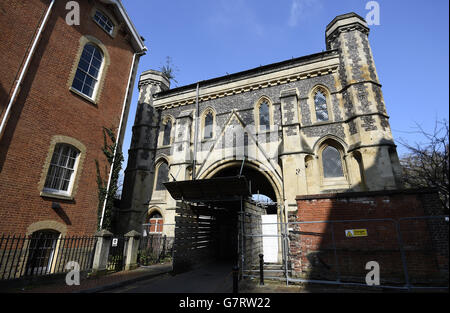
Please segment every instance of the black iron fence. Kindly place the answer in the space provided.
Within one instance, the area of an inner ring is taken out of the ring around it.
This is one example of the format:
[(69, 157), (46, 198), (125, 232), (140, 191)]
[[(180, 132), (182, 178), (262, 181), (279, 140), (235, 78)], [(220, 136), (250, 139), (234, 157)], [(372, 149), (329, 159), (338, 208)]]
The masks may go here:
[(67, 262), (73, 261), (78, 263), (80, 271), (91, 270), (92, 266), (97, 237), (78, 236), (64, 237), (48, 233), (40, 233), (31, 236), (15, 235), (2, 235), (0, 238), (0, 280), (5, 280), (19, 278), (26, 276), (32, 276), (49, 275), (67, 272), (73, 268), (66, 269)]
[(138, 251), (138, 257), (137, 261), (139, 265), (150, 265), (172, 260), (173, 253), (173, 249), (174, 237), (170, 237), (164, 234), (150, 233), (145, 236), (141, 237), (139, 250)]

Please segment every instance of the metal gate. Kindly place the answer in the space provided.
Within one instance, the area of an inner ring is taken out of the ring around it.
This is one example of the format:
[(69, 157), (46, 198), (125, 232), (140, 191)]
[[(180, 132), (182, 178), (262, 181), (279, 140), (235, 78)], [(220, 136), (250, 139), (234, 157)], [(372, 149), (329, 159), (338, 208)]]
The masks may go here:
[(107, 269), (109, 271), (115, 272), (123, 270), (125, 265), (126, 253), (126, 249), (129, 237), (121, 236), (116, 236), (112, 238), (108, 256)]

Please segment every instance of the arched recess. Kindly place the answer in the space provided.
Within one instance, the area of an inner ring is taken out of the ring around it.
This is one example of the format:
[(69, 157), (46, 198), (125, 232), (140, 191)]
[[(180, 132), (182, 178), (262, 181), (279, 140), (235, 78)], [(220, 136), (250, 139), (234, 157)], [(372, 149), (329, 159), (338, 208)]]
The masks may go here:
[(169, 178), (170, 168), (168, 159), (164, 156), (160, 156), (155, 163), (155, 174), (154, 181), (153, 190), (157, 192), (160, 191), (164, 191), (166, 190), (164, 186), (161, 184), (164, 182), (168, 182)]
[(212, 139), (216, 137), (216, 112), (212, 107), (208, 107), (202, 112), (201, 117), (201, 139), (204, 140), (208, 140)]
[(33, 233), (43, 230), (49, 230), (47, 229), (53, 230), (61, 234), (62, 238), (63, 237), (67, 234), (67, 226), (59, 222), (52, 220), (43, 220), (45, 221), (40, 221), (30, 224), (27, 228), (26, 235), (29, 236)]
[(159, 134), (158, 145), (159, 147), (164, 146), (168, 146), (172, 144), (173, 143), (175, 124), (175, 120), (171, 115), (167, 115), (162, 118), (161, 122), (161, 126)]
[(349, 167), (345, 144), (336, 136), (329, 135), (324, 137), (315, 144), (314, 150), (317, 157), (320, 180), (320, 185), (321, 189), (349, 189), (351, 185), (351, 181), (349, 173)]
[(352, 180), (353, 180), (352, 184), (354, 188), (360, 191), (364, 191), (368, 189), (367, 188), (365, 180), (365, 174), (363, 161), (362, 154), (358, 151), (353, 151), (351, 154), (351, 164), (350, 164), (352, 176)]
[(308, 193), (312, 193), (311, 192), (317, 184), (315, 172), (314, 163), (314, 158), (312, 155), (309, 155), (305, 156), (305, 171), (307, 186)]

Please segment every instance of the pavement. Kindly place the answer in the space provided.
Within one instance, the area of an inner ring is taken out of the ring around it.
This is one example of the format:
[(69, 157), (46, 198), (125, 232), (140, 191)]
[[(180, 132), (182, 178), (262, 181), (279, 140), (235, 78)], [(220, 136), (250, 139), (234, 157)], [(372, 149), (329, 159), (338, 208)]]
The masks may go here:
[(172, 271), (172, 262), (169, 263), (157, 264), (149, 266), (142, 266), (136, 269), (128, 271), (122, 271), (106, 275), (98, 276), (92, 276), (81, 280), (79, 285), (68, 286), (65, 282), (65, 278), (60, 279), (62, 280), (43, 284), (38, 282), (9, 289), (2, 291), (9, 293), (91, 293), (102, 292), (120, 287), (126, 285), (135, 283), (139, 281), (151, 278), (156, 276), (163, 275)]
[[(64, 276), (54, 281), (45, 283), (37, 281), (30, 284), (25, 283), (0, 291), (8, 293), (156, 293), (176, 293), (180, 294), (199, 293), (232, 293), (232, 273), (230, 263), (212, 263), (206, 266), (173, 276), (172, 269), (172, 262), (147, 266), (142, 266), (134, 270), (117, 272), (109, 275), (87, 277), (81, 280), (80, 285), (67, 286)], [(258, 279), (245, 279), (239, 283), (239, 293), (243, 294), (247, 293), (363, 293), (406, 292), (399, 290), (384, 290), (380, 288), (367, 288), (331, 285), (305, 284), (288, 285), (283, 281), (265, 280), (265, 285), (260, 285)], [(439, 292), (448, 292), (448, 288)]]
[(210, 263), (199, 268), (175, 275), (169, 273), (126, 285), (118, 288), (104, 291), (106, 293), (176, 293), (180, 294), (199, 293), (232, 293), (232, 266), (228, 263)]

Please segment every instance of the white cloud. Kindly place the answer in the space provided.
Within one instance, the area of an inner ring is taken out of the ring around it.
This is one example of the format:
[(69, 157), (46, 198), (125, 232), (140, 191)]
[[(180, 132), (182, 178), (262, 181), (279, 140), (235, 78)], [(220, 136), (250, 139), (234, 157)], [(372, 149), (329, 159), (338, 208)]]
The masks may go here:
[(294, 27), (298, 25), (301, 20), (305, 19), (305, 18), (316, 10), (322, 8), (321, 4), (319, 0), (293, 0), (292, 3), (290, 10), (290, 16), (289, 14), (288, 24), (290, 27)]

